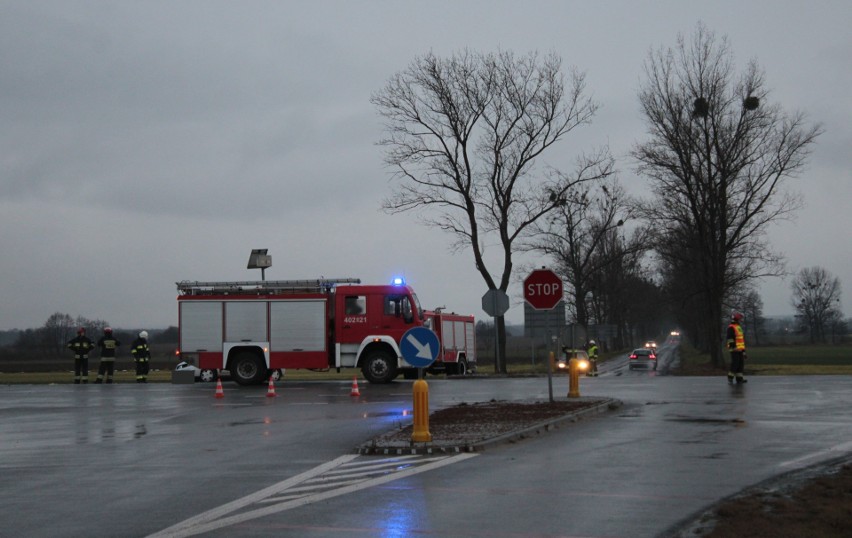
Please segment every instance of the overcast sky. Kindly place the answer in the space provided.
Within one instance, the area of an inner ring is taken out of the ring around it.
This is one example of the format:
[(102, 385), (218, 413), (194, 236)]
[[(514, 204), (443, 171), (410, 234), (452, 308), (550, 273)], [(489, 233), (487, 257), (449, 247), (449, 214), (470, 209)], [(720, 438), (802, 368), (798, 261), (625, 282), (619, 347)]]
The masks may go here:
[[(847, 1), (476, 1), (73, 1), (0, 1), (0, 329), (38, 327), (55, 311), (105, 320), (116, 327), (164, 327), (177, 324), (176, 280), (260, 280), (260, 271), (245, 269), (251, 248), (268, 248), (273, 262), (266, 279), (357, 277), (368, 283), (387, 282), (394, 274), (405, 274), (427, 308), (439, 306), (485, 318), (480, 299), (486, 288), (468, 252), (449, 251), (450, 236), (418, 224), (415, 215), (388, 215), (379, 210), (392, 185), (378, 142), (383, 128), (369, 97), (418, 56), (431, 51), (443, 57), (466, 48), (477, 51), (557, 52), (566, 64), (586, 72), (588, 88), (601, 107), (592, 126), (573, 131), (540, 162), (565, 168), (575, 154), (607, 143), (618, 161), (619, 179), (632, 194), (648, 192), (626, 152), (646, 135), (636, 97), (649, 49), (674, 46), (679, 33), (690, 36), (700, 20), (719, 36), (728, 35), (739, 68), (754, 58), (765, 71), (771, 98), (789, 112), (801, 110), (824, 127), (804, 175), (789, 184), (806, 202), (795, 221), (775, 224), (768, 235), (774, 248), (786, 254), (790, 271), (817, 264), (840, 278), (846, 316), (852, 303), (852, 249), (850, 243), (852, 183), (852, 5)], [(760, 287), (767, 315), (791, 314), (789, 278), (766, 281)], [(522, 321), (520, 285), (512, 285), (509, 322)], [(549, 260), (518, 259), (544, 266)]]

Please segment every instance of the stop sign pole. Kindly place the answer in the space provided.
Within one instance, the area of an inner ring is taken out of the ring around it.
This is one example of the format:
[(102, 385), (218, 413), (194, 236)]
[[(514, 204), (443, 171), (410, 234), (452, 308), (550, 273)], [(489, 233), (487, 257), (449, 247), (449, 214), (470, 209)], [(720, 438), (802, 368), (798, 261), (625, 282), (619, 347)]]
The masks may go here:
[[(551, 310), (556, 307), (563, 298), (563, 284), (562, 279), (551, 270), (542, 267), (531, 272), (523, 282), (523, 291), (525, 300), (533, 309), (540, 310)], [(552, 374), (552, 360), (548, 359), (548, 382), (549, 400), (553, 403)]]
[(509, 297), (505, 292), (499, 289), (489, 289), (482, 297), (482, 307), (485, 312), (494, 318), (495, 373), (502, 372), (499, 344), (499, 332), (498, 328), (497, 317), (503, 316), (509, 308)]

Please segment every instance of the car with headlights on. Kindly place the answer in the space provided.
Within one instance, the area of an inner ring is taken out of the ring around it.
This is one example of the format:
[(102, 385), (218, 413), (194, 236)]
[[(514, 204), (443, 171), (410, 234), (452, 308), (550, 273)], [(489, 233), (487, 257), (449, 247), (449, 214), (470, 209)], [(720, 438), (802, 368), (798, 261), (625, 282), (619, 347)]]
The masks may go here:
[(584, 350), (571, 349), (567, 347), (562, 348), (563, 353), (555, 362), (556, 369), (559, 371), (569, 371), (569, 361), (575, 358), (578, 362), (578, 367), (581, 372), (586, 372), (590, 365), (588, 353)]
[(643, 368), (657, 370), (657, 360), (656, 351), (651, 348), (637, 348), (632, 351), (628, 358), (629, 369), (632, 370), (636, 368)]

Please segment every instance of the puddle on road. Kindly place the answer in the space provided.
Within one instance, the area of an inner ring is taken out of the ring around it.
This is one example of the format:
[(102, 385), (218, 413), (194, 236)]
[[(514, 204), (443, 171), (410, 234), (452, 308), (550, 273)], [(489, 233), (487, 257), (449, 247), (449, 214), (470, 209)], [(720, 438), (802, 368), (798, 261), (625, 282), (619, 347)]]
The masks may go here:
[(374, 418), (391, 417), (395, 416), (400, 417), (404, 417), (413, 416), (413, 411), (407, 410), (401, 411), (403, 412), (398, 411), (384, 412), (367, 412), (362, 414), (362, 418)]
[(697, 417), (671, 417), (664, 420), (677, 422), (700, 423), (723, 424), (733, 424), (737, 426), (743, 426), (747, 424), (745, 420), (738, 418), (719, 418)]
[[(404, 410), (400, 411), (372, 412), (366, 412), (360, 415), (364, 419), (372, 418), (403, 417), (409, 417), (413, 416), (413, 411), (409, 410)], [(270, 424), (274, 421), (269, 418), (265, 418), (261, 419), (251, 419), (239, 421), (228, 422), (225, 426), (232, 427), (259, 425), (266, 425)]]
[(240, 426), (257, 425), (267, 424), (271, 421), (263, 419), (250, 419), (252, 420), (237, 421), (228, 423), (227, 426), (232, 427)]

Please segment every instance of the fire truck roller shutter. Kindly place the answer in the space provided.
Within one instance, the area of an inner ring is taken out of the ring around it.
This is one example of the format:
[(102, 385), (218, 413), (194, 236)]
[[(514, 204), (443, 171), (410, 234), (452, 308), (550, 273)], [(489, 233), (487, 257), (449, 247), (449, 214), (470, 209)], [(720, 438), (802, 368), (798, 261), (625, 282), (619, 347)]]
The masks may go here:
[(271, 348), (275, 351), (290, 351), (296, 349), (308, 351), (326, 351), (327, 345), (326, 300), (288, 300), (286, 301), (273, 301), (270, 306)]
[(453, 324), (454, 342), (458, 355), (458, 359), (454, 374), (463, 376), (469, 374), (469, 369), (466, 348), (466, 338), (465, 327), (470, 324), (461, 321), (455, 321)]
[(213, 351), (222, 351), (223, 334), (222, 329), (223, 303), (219, 301), (180, 301), (180, 343), (182, 352), (193, 352), (198, 350)]

